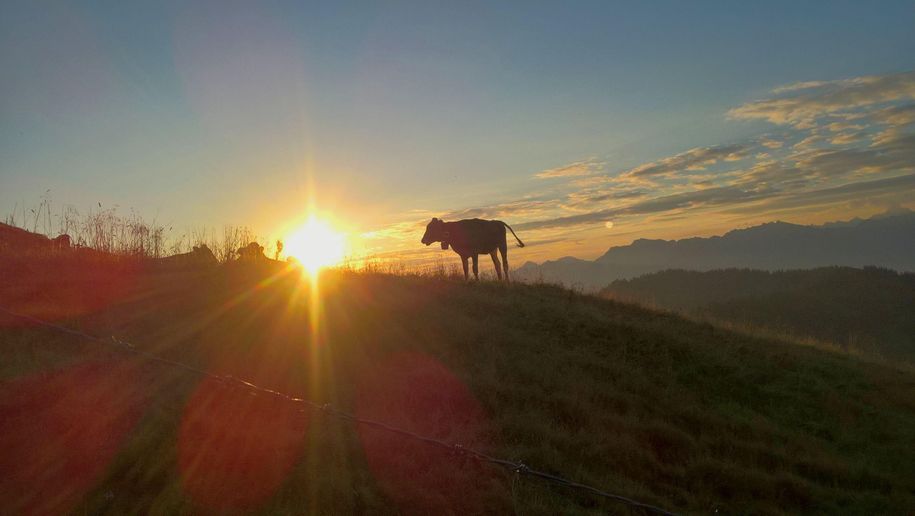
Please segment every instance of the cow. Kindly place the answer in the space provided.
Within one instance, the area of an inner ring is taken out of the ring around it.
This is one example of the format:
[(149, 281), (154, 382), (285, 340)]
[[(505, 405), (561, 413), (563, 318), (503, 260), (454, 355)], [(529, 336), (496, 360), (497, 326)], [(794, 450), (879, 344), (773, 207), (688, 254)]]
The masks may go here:
[(260, 263), (264, 262), (268, 259), (264, 253), (264, 247), (255, 242), (251, 242), (246, 246), (238, 249), (237, 253), (239, 256), (239, 261), (247, 263)]
[(216, 266), (219, 261), (205, 243), (198, 246), (194, 246), (192, 251), (156, 259), (153, 261), (153, 265), (160, 270), (174, 270), (199, 269)]
[[(506, 228), (511, 231), (520, 248), (525, 246), (508, 224), (497, 220), (467, 219), (454, 222), (446, 222), (434, 217), (428, 224), (421, 242), (427, 246), (439, 241), (443, 250), (450, 248), (461, 257), (465, 280), (469, 279), (467, 258), (472, 258), (474, 278), (479, 279), (478, 266), (478, 255), (487, 253), (491, 256), (499, 280), (503, 280), (503, 269), (505, 281), (509, 281), (509, 268), (507, 256)], [(498, 261), (497, 252), (501, 253), (502, 263)]]
[(25, 253), (63, 252), (71, 249), (71, 241), (70, 236), (66, 234), (62, 234), (54, 238), (49, 238), (44, 235), (28, 231), (8, 224), (0, 223), (0, 249), (8, 252)]

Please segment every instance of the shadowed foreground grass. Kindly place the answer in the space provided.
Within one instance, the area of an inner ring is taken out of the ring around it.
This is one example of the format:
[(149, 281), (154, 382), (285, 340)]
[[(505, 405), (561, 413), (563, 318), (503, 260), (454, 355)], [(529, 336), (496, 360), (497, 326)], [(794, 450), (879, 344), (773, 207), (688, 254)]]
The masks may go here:
[[(291, 274), (264, 283), (265, 274), (229, 267), (207, 274), (137, 274), (128, 292), (93, 312), (60, 321), (98, 335), (116, 335), (150, 351), (444, 439), (673, 510), (700, 513), (905, 513), (915, 507), (915, 375), (814, 349), (734, 333), (672, 316), (546, 286), (471, 284), (445, 279), (346, 273), (325, 273), (316, 312), (310, 284)], [(259, 512), (268, 514), (478, 512), (538, 514), (628, 512), (624, 506), (433, 451), (428, 447), (270, 399), (71, 337), (7, 321), (0, 334), (0, 446), (19, 451), (0, 460), (1, 469), (17, 473), (0, 482), (0, 500), (6, 508), (64, 509), (86, 514)]]

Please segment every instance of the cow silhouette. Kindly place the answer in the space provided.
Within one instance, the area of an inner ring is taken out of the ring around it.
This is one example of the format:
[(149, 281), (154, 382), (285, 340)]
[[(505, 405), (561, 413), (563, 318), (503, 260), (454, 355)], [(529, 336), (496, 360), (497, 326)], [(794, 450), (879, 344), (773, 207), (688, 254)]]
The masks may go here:
[[(525, 246), (508, 224), (497, 220), (467, 219), (454, 222), (446, 222), (434, 217), (428, 224), (421, 242), (427, 246), (439, 241), (443, 250), (450, 248), (461, 257), (465, 279), (469, 279), (468, 266), (468, 258), (472, 258), (474, 277), (479, 280), (478, 263), (478, 255), (483, 254), (489, 254), (493, 261), (498, 279), (502, 279), (509, 280), (509, 268), (507, 256), (506, 228), (511, 231), (518, 243), (519, 248)], [(496, 253), (501, 253), (501, 265)]]
[(236, 251), (238, 255), (238, 260), (247, 263), (259, 263), (264, 262), (268, 259), (264, 253), (264, 247), (255, 242), (251, 242), (247, 245), (240, 248)]
[(192, 251), (156, 259), (153, 262), (154, 267), (160, 270), (202, 269), (218, 265), (218, 260), (206, 244), (201, 244), (198, 246), (194, 246)]

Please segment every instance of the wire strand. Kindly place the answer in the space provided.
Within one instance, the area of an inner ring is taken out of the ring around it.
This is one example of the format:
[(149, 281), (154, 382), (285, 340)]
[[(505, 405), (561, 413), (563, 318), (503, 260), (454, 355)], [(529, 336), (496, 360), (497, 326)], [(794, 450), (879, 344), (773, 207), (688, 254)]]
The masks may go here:
[(676, 516), (676, 514), (665, 509), (542, 471), (533, 469), (521, 462), (500, 459), (471, 448), (422, 435), (379, 421), (361, 418), (351, 413), (336, 409), (331, 404), (320, 404), (312, 400), (297, 397), (258, 385), (230, 375), (222, 375), (138, 349), (135, 345), (112, 336), (108, 339), (44, 320), (33, 316), (18, 313), (1, 306), (0, 311), (12, 316), (64, 333), (92, 341), (116, 346), (124, 350), (150, 360), (181, 369), (229, 384), (236, 384), (251, 391), (267, 394), (292, 402), (308, 406), (323, 413), (359, 424), (380, 429), (448, 450), (454, 454), (501, 466), (515, 473), (542, 479), (555, 484), (588, 492), (592, 494), (665, 516)]

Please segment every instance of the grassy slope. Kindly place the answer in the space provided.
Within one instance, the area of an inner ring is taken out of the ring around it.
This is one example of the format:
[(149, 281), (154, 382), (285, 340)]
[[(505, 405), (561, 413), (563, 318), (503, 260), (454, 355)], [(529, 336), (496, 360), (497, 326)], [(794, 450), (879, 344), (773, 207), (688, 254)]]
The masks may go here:
[[(651, 311), (546, 286), (467, 284), (449, 280), (342, 274), (323, 282), (322, 344), (314, 349), (307, 298), (292, 278), (249, 290), (255, 278), (223, 271), (211, 276), (141, 278), (131, 297), (71, 323), (100, 334), (117, 334), (155, 352), (307, 395), (349, 410), (354, 404), (354, 390), (385, 357), (402, 350), (418, 350), (438, 360), (468, 387), (485, 412), (485, 430), (460, 437), (497, 455), (645, 501), (687, 512), (755, 512), (905, 513), (915, 506), (915, 375), (808, 348), (744, 336)], [(308, 421), (306, 447), (271, 498), (255, 506), (268, 513), (333, 512), (396, 512), (393, 502), (406, 512), (465, 505), (464, 512), (483, 507), (499, 512), (556, 513), (623, 511), (622, 506), (490, 469), (467, 465), (464, 473), (433, 465), (420, 493), (371, 473), (357, 433), (349, 422), (314, 417)], [(146, 372), (142, 391), (149, 399), (139, 423), (98, 484), (79, 503), (86, 512), (191, 512), (199, 509), (182, 488), (178, 442), (183, 412), (199, 380), (186, 373), (159, 368)], [(0, 378), (7, 388), (20, 376), (104, 355), (98, 347), (38, 329), (0, 329)], [(277, 433), (296, 423), (280, 418), (271, 423)], [(461, 462), (451, 458), (439, 461), (449, 466)]]

